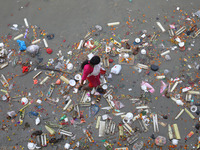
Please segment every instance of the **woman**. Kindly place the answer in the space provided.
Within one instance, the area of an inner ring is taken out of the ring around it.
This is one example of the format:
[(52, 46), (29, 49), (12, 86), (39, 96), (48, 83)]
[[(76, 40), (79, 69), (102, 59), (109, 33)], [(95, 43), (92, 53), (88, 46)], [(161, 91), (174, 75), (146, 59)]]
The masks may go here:
[(98, 56), (94, 56), (90, 59), (92, 60), (87, 60), (82, 63), (81, 68), (83, 71), (83, 73), (81, 81), (79, 88), (80, 89), (83, 85), (83, 84), (86, 79), (90, 82), (89, 83), (85, 88), (84, 86), (84, 90), (90, 90), (94, 87), (96, 87), (100, 85), (100, 71), (101, 73), (100, 57)]

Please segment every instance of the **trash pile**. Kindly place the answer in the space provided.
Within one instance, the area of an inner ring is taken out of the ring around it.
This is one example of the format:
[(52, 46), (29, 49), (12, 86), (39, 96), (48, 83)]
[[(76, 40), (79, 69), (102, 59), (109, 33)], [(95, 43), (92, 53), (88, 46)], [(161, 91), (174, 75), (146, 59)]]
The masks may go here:
[[(15, 149), (22, 148), (31, 150), (44, 148), (51, 149), (99, 149), (116, 150), (171, 149), (196, 149), (200, 148), (199, 130), (200, 126), (198, 116), (200, 113), (198, 107), (199, 105), (200, 91), (199, 87), (200, 81), (199, 73), (200, 67), (199, 59), (200, 55), (200, 51), (193, 47), (199, 38), (200, 28), (198, 24), (200, 15), (199, 11), (189, 15), (177, 9), (178, 13), (182, 14), (182, 19), (177, 22), (170, 23), (167, 21), (164, 26), (157, 18), (156, 27), (156, 32), (152, 33), (148, 33), (148, 29), (138, 32), (134, 40), (131, 29), (137, 21), (129, 16), (125, 24), (118, 22), (107, 23), (106, 29), (99, 25), (93, 26), (89, 32), (79, 41), (66, 49), (61, 45), (60, 50), (55, 50), (48, 45), (57, 36), (48, 33), (35, 25), (30, 25), (25, 17), (24, 22), (25, 26), (19, 27), (15, 24), (11, 28), (13, 35), (9, 34), (2, 37), (0, 45), (1, 93), (1, 106), (9, 105), (8, 112), (1, 112), (3, 118), (1, 122), (1, 129), (7, 133), (7, 141), (11, 141)], [(96, 89), (89, 91), (80, 90), (76, 87), (80, 82), (82, 73), (79, 69), (82, 62), (86, 59), (92, 58), (95, 54), (101, 57), (101, 64), (105, 71), (101, 78), (101, 88), (107, 92), (102, 94)], [(178, 122), (183, 114), (187, 115), (192, 119), (188, 122), (191, 124), (190, 132), (186, 133), (181, 133), (179, 129), (183, 124)], [(165, 100), (170, 108), (178, 108), (170, 113), (162, 114), (157, 107), (157, 103)], [(172, 56), (178, 54), (179, 57), (174, 62), (179, 61), (181, 66), (177, 68), (176, 64), (163, 69), (161, 63), (167, 63), (173, 61)], [(29, 87), (24, 91), (20, 91), (23, 82), (16, 84), (16, 80), (27, 81), (26, 78), (32, 79), (33, 83), (28, 83)], [(127, 91), (125, 95), (123, 91), (124, 89), (123, 82), (127, 81), (128, 84), (134, 84)], [(118, 34), (120, 29), (128, 28), (124, 36)], [(168, 42), (161, 39), (161, 35), (168, 35)], [(133, 79), (137, 75), (141, 78), (135, 79), (140, 84), (132, 83)], [(55, 58), (43, 59), (44, 55), (55, 56)], [(160, 85), (159, 95), (156, 93), (158, 81)], [(122, 74), (129, 75), (128, 79), (123, 78), (120, 80)], [(25, 130), (28, 135), (27, 137), (21, 135)], [(139, 89), (141, 93), (134, 93), (135, 89)], [(104, 30), (111, 30), (105, 36)], [(124, 69), (132, 72), (132, 75), (124, 71)], [(9, 70), (5, 71), (8, 66), (14, 70)]]

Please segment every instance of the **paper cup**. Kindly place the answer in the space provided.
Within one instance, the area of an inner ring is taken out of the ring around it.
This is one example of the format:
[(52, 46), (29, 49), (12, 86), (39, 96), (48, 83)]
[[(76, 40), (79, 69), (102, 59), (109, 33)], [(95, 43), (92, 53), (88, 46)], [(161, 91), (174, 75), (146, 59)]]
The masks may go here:
[(27, 146), (29, 150), (34, 150), (36, 148), (36, 144), (29, 142)]
[(24, 105), (28, 104), (28, 99), (25, 97), (24, 96), (21, 100), (22, 105)]

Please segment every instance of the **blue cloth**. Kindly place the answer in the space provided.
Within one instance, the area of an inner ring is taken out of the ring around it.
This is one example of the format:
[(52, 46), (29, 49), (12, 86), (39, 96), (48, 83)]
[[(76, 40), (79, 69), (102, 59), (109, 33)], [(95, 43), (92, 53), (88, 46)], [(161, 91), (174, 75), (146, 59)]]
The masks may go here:
[(26, 50), (27, 47), (26, 46), (25, 42), (20, 40), (17, 40), (18, 45), (19, 43), (20, 48), (18, 48), (22, 51)]

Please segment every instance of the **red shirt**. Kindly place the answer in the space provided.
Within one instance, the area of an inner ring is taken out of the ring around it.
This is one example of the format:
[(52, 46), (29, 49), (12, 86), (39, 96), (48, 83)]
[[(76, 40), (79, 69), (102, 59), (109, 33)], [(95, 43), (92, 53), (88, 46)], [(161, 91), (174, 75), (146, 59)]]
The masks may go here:
[(92, 87), (98, 87), (96, 86), (100, 85), (100, 73), (96, 76), (92, 75), (88, 77), (88, 75), (92, 73), (94, 68), (89, 64), (87, 64), (84, 66), (82, 78), (83, 81), (87, 79), (89, 79), (87, 80), (91, 83), (89, 84), (92, 84)]

